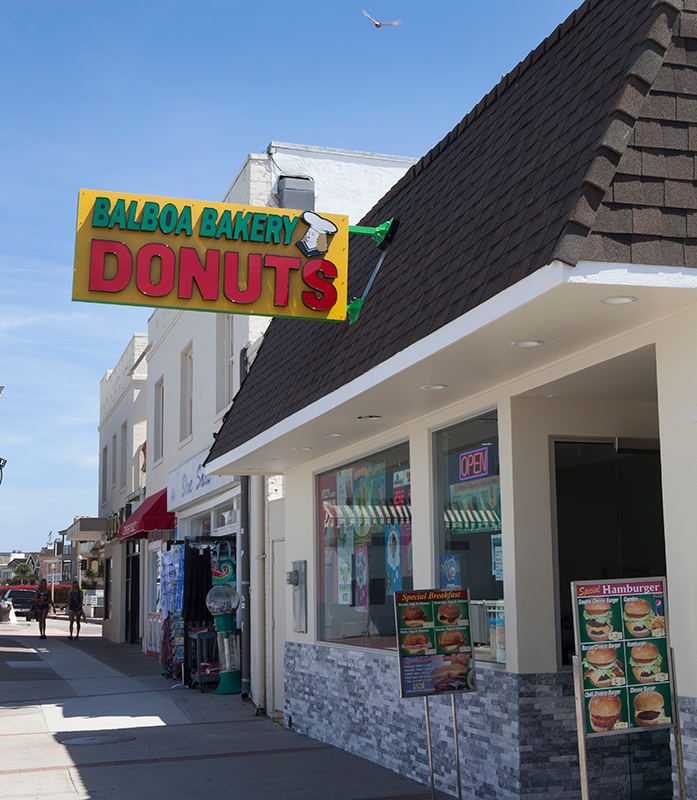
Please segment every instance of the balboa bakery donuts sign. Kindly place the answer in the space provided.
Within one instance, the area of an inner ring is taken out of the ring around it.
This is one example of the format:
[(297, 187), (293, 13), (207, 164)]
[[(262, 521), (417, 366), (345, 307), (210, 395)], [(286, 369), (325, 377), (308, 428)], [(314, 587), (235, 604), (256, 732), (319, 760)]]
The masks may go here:
[(666, 607), (666, 590), (664, 577), (631, 581), (577, 582), (572, 584), (577, 655), (581, 664), (584, 719), (584, 736), (593, 736), (624, 732), (649, 727), (672, 727), (674, 717)]
[(398, 630), (400, 686), (402, 697), (415, 697), (449, 693), (471, 691), (475, 689), (473, 649), (470, 630), (468, 590), (395, 591), (396, 626)]
[(348, 217), (272, 208), (253, 207), (108, 192), (81, 190), (79, 196), (73, 291), (73, 299), (81, 301), (315, 319), (345, 320), (347, 301)]

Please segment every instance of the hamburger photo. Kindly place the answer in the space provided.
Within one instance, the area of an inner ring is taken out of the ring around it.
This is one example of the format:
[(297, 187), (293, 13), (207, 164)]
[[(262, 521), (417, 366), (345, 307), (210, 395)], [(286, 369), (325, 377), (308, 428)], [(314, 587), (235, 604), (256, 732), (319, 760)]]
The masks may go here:
[(469, 664), (459, 660), (453, 660), (449, 663), (445, 663), (440, 666), (434, 668), (431, 674), (431, 680), (435, 693), (442, 693), (462, 690), (468, 686), (468, 682)]
[(589, 637), (595, 641), (607, 641), (613, 629), (612, 614), (612, 606), (609, 602), (601, 601), (597, 601), (586, 604), (583, 608), (583, 615), (586, 625), (586, 630)]
[(464, 632), (460, 630), (450, 630), (441, 632), (438, 635), (438, 643), (441, 649), (445, 651), (452, 652), (458, 650), (466, 644), (466, 637)]
[(654, 615), (651, 606), (647, 600), (640, 598), (625, 601), (623, 615), (626, 628), (630, 635), (636, 637), (642, 637), (649, 636), (651, 632)]
[(634, 676), (641, 683), (652, 683), (656, 681), (657, 675), (661, 670), (660, 667), (663, 659), (658, 650), (657, 646), (649, 641), (645, 643), (639, 644), (631, 648), (630, 663)]
[(421, 627), (428, 619), (428, 618), (422, 607), (417, 605), (413, 606), (410, 605), (403, 608), (401, 612), (403, 623), (406, 627)]
[(402, 646), (405, 651), (411, 655), (417, 655), (425, 653), (431, 646), (431, 642), (429, 637), (426, 633), (420, 632), (413, 632), (405, 635), (402, 642)]
[(440, 605), (437, 615), (439, 622), (446, 625), (454, 625), (461, 619), (461, 610), (459, 606), (453, 603), (447, 603), (447, 602)]
[(644, 691), (634, 697), (635, 721), (637, 726), (645, 727), (659, 725), (667, 723), (664, 710), (664, 700), (661, 694), (655, 691)]
[(593, 730), (597, 732), (605, 732), (613, 730), (615, 726), (621, 719), (622, 705), (619, 695), (596, 695), (589, 700), (588, 708), (590, 719), (590, 723)]
[(617, 660), (617, 650), (610, 647), (596, 648), (586, 651), (583, 662), (584, 672), (584, 678), (588, 680), (594, 685), (600, 688), (607, 688), (613, 685), (613, 678), (625, 678), (621, 665)]

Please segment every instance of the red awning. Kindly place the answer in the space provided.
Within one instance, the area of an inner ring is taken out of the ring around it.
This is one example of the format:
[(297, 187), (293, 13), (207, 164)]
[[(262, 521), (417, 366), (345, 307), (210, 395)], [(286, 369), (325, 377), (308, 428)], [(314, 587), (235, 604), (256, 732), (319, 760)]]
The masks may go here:
[(127, 519), (120, 527), (118, 533), (118, 539), (145, 538), (150, 531), (161, 530), (173, 530), (175, 525), (175, 515), (167, 510), (167, 489), (164, 489), (145, 500)]

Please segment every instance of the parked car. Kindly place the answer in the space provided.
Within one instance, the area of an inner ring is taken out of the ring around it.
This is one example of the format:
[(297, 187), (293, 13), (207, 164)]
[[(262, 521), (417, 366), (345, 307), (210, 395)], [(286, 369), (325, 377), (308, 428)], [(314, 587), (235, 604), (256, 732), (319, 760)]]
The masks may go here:
[(17, 616), (23, 615), (30, 619), (29, 612), (34, 603), (35, 591), (31, 589), (13, 588), (7, 591), (3, 599), (8, 602), (12, 602)]

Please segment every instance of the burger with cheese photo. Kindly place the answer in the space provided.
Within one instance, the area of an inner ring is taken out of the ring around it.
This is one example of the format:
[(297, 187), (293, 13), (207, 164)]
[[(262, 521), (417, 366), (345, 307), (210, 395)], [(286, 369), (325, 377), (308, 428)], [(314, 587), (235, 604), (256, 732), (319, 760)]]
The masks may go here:
[(438, 633), (438, 642), (440, 649), (446, 652), (454, 652), (466, 645), (466, 636), (463, 630), (456, 629), (454, 630), (448, 630)]
[(452, 656), (449, 662), (444, 662), (435, 667), (431, 673), (431, 682), (435, 693), (443, 693), (447, 692), (460, 691), (466, 688), (473, 688), (471, 669), (471, 664), (468, 656), (464, 657), (463, 653), (456, 656)]
[(625, 601), (624, 606), (624, 612), (623, 616), (626, 629), (630, 636), (635, 637), (644, 637), (649, 636), (651, 632), (654, 614), (650, 604), (646, 599), (640, 598), (633, 598)]
[(667, 724), (668, 720), (665, 715), (664, 704), (664, 698), (659, 692), (651, 690), (642, 692), (634, 696), (633, 704), (635, 710), (634, 719), (636, 726), (645, 727)]
[(602, 694), (593, 696), (588, 703), (588, 709), (590, 720), (590, 724), (593, 731), (600, 732), (607, 732), (615, 729), (615, 725), (621, 721), (622, 713), (622, 703), (620, 697), (616, 694)]
[(590, 602), (583, 606), (583, 616), (588, 637), (594, 641), (607, 641), (611, 632), (613, 631), (612, 606), (610, 602), (598, 600)]
[(617, 650), (612, 647), (603, 647), (599, 646), (586, 651), (583, 658), (584, 678), (594, 686), (600, 688), (606, 688), (626, 682), (625, 675), (622, 668), (622, 664), (617, 660)]
[(405, 635), (402, 640), (402, 648), (410, 655), (420, 655), (425, 653), (431, 646), (431, 640), (427, 633), (420, 632), (410, 632)]
[(634, 677), (639, 682), (644, 684), (656, 682), (658, 673), (661, 672), (661, 665), (663, 658), (659, 651), (657, 646), (651, 642), (644, 642), (646, 643), (637, 644), (630, 649), (630, 663)]
[(428, 617), (421, 605), (409, 605), (402, 608), (401, 610), (402, 620), (405, 627), (421, 627), (428, 621)]
[(455, 625), (460, 621), (462, 612), (460, 606), (454, 603), (449, 602), (445, 602), (438, 607), (437, 614), (437, 618), (440, 623), (444, 625)]

